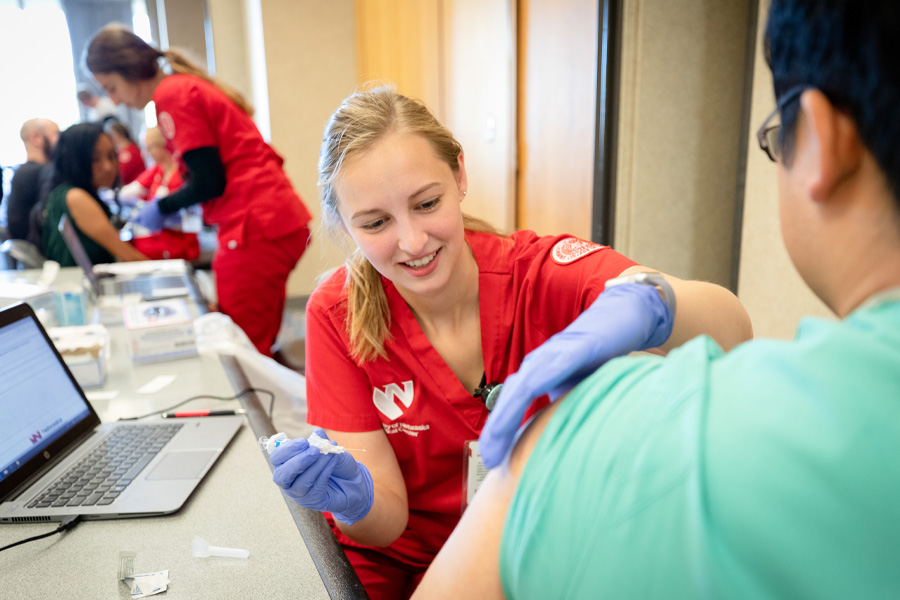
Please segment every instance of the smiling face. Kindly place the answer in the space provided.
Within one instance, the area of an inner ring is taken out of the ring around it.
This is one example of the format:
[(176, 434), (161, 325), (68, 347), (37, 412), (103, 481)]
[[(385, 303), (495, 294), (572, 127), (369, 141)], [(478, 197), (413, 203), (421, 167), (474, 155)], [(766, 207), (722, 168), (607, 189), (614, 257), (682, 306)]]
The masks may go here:
[(152, 93), (148, 96), (141, 81), (131, 81), (126, 79), (118, 73), (95, 73), (94, 77), (104, 90), (112, 101), (117, 105), (124, 104), (129, 107), (141, 110), (147, 105), (152, 98)]
[(115, 182), (118, 172), (118, 164), (117, 155), (111, 139), (104, 134), (99, 136), (92, 157), (92, 182), (95, 188), (107, 188), (112, 186)]
[(404, 297), (411, 295), (427, 297), (445, 292), (458, 276), (462, 260), (472, 260), (466, 244), (460, 203), (466, 188), (465, 171), (461, 155), (459, 171), (455, 174), (447, 163), (439, 159), (431, 144), (423, 137), (411, 134), (390, 133), (365, 152), (344, 166), (335, 186), (342, 226), (356, 243), (365, 257), (381, 275), (392, 281)]

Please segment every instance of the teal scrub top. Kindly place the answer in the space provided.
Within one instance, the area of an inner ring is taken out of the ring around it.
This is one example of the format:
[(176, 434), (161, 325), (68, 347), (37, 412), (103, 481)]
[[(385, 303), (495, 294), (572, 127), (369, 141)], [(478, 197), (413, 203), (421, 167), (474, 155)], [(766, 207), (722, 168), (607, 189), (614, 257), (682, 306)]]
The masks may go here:
[(842, 321), (803, 319), (793, 341), (753, 340), (726, 354), (708, 337), (694, 339), (666, 357), (625, 357), (611, 362), (574, 389), (550, 420), (527, 463), (509, 509), (502, 537), (499, 568), (507, 598), (800, 598), (900, 598), (900, 294), (896, 290), (864, 305)]

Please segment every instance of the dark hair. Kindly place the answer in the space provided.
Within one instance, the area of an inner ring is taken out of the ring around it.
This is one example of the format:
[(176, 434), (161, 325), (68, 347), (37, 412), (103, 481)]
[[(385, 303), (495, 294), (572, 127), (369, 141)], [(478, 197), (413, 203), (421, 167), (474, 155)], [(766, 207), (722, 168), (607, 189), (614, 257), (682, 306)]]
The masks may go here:
[(71, 126), (61, 133), (49, 163), (41, 171), (38, 200), (29, 212), (29, 228), (27, 240), (39, 248), (43, 246), (43, 231), (46, 219), (46, 209), (50, 193), (59, 185), (64, 184), (83, 189), (96, 199), (102, 205), (97, 189), (93, 184), (93, 157), (97, 142), (101, 135), (105, 135), (102, 125), (95, 123), (82, 123)]
[(102, 125), (95, 123), (82, 123), (71, 126), (60, 134), (52, 159), (53, 173), (51, 189), (63, 184), (79, 187), (98, 199), (97, 189), (93, 184), (93, 156), (97, 142), (101, 135), (105, 135)]
[(85, 53), (85, 62), (91, 73), (117, 73), (127, 80), (132, 82), (154, 78), (159, 70), (158, 59), (164, 56), (162, 52), (151, 46), (138, 36), (123, 26), (106, 26), (90, 40)]
[(103, 125), (106, 131), (114, 132), (129, 142), (133, 143), (133, 140), (127, 127), (117, 121), (111, 121)]
[(109, 24), (102, 29), (89, 41), (83, 60), (92, 74), (102, 74), (117, 73), (129, 82), (153, 79), (160, 70), (159, 59), (165, 58), (174, 73), (195, 75), (218, 88), (245, 112), (252, 117), (254, 112), (252, 105), (235, 89), (219, 80), (210, 76), (206, 71), (191, 61), (181, 52), (173, 48), (163, 51), (159, 51), (121, 24)]
[[(900, 199), (900, 118), (896, 115), (900, 101), (900, 3), (896, 0), (772, 0), (765, 33), (765, 55), (773, 76), (776, 98), (793, 87), (805, 85), (822, 91), (835, 106), (850, 115), (855, 122), (861, 139), (885, 174), (895, 198)], [(785, 163), (789, 165), (792, 154), (799, 102), (789, 102), (782, 112), (781, 145)]]

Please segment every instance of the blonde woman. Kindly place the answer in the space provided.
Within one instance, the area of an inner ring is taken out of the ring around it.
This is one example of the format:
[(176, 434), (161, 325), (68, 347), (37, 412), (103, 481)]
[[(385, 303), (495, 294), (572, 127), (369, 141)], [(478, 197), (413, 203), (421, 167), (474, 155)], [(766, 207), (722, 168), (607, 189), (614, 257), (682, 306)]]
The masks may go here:
[(323, 224), (350, 237), (356, 248), (352, 258), (314, 291), (307, 308), (307, 376), (308, 420), (340, 445), (366, 451), (322, 454), (303, 439), (291, 441), (272, 453), (275, 482), (302, 506), (332, 513), (336, 533), (371, 598), (407, 598), (458, 521), (478, 479), (464, 477), (479, 471), (474, 445), (489, 414), (490, 387), (516, 371), (524, 357), (589, 309), (607, 321), (607, 351), (610, 357), (645, 348), (670, 349), (701, 333), (709, 333), (728, 349), (751, 336), (748, 316), (736, 298), (721, 287), (659, 275), (660, 286), (621, 285), (603, 294), (607, 280), (649, 270), (609, 248), (564, 235), (543, 238), (527, 230), (501, 237), (485, 224), (465, 216), (460, 208), (468, 189), (463, 148), (423, 105), (387, 87), (349, 96), (327, 123), (319, 161)]

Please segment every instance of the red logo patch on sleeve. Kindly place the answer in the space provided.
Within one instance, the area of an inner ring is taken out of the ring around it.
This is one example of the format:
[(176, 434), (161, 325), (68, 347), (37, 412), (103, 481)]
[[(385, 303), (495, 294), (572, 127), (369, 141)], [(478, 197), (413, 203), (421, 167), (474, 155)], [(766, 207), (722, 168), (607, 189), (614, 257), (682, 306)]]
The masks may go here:
[(553, 261), (561, 265), (571, 264), (587, 255), (604, 248), (604, 246), (576, 238), (572, 237), (561, 240), (556, 243), (552, 249), (551, 253)]

